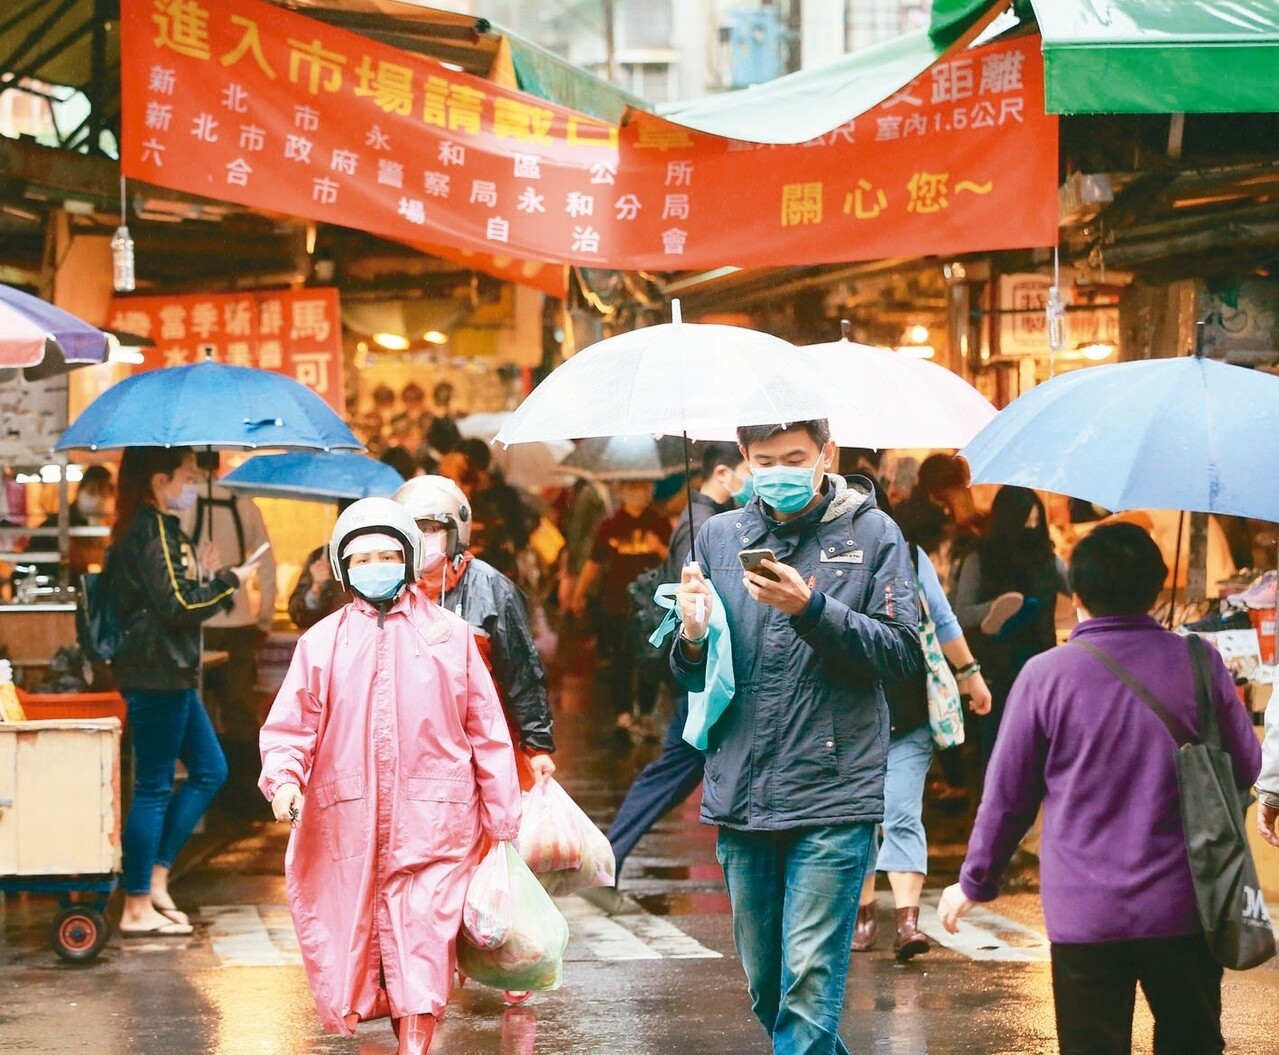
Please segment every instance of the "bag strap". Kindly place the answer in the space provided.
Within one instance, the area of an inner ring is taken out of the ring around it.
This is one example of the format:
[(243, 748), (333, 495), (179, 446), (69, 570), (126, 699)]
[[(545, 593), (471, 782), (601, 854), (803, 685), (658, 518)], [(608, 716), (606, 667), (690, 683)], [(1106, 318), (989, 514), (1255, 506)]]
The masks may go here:
[(1206, 643), (1196, 634), (1190, 634), (1188, 643), (1195, 680), (1199, 719), (1199, 741), (1219, 749), (1221, 745), (1220, 731), (1216, 718), (1212, 692), (1211, 675)]
[(1140, 699), (1150, 708), (1166, 727), (1179, 748), (1200, 742), (1195, 736), (1185, 736), (1184, 731), (1154, 695), (1132, 675), (1129, 670), (1104, 651), (1088, 642), (1071, 640), (1070, 644), (1077, 646), (1088, 652), (1101, 662), (1113, 673)]

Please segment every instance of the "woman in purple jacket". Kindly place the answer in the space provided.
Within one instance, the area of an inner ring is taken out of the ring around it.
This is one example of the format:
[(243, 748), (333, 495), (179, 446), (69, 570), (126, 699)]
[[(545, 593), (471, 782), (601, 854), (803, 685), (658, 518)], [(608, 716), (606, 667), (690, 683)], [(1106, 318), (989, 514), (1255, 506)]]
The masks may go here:
[[(1174, 763), (1176, 745), (1153, 711), (1086, 649), (1067, 645), (1030, 659), (1012, 688), (959, 883), (944, 891), (938, 914), (950, 932), (975, 903), (995, 900), (1002, 871), (1043, 803), (1041, 890), (1050, 948), (1058, 1036), (1062, 1055), (1117, 1055), (1130, 1052), (1136, 986), (1139, 982), (1155, 1019), (1155, 1055), (1220, 1053), (1225, 1049), (1220, 1027), (1222, 969), (1210, 955), (1199, 921), (1179, 809)], [(1189, 730), (1197, 727), (1196, 691), (1188, 644), (1146, 614), (1157, 599), (1168, 569), (1149, 534), (1132, 524), (1100, 526), (1076, 546), (1071, 567), (1071, 585), (1081, 621), (1070, 638), (1102, 650), (1127, 669)], [(1225, 665), (1214, 651), (1210, 658), (1217, 723), (1240, 789), (1252, 785), (1260, 769), (1260, 746)]]

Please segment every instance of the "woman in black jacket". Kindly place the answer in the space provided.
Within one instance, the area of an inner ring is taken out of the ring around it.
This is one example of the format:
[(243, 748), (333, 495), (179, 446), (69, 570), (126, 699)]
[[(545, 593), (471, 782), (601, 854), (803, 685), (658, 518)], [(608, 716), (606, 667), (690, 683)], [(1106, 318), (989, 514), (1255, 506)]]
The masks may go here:
[[(126, 703), (136, 761), (134, 794), (123, 836), (125, 905), (119, 929), (121, 936), (181, 936), (193, 932), (187, 916), (176, 909), (167, 887), (170, 865), (227, 776), (226, 761), (213, 726), (197, 692), (200, 666), (200, 623), (232, 605), (231, 598), (250, 566), (223, 570), (215, 549), (208, 543), (200, 552), (202, 584), (189, 566), (190, 541), (182, 534), (176, 513), (194, 503), (197, 495), (195, 456), (189, 448), (136, 447), (124, 451), (118, 481), (117, 514), (109, 560), (109, 581), (123, 636), (111, 667)], [(174, 794), (175, 763), (180, 757), (188, 777)]]

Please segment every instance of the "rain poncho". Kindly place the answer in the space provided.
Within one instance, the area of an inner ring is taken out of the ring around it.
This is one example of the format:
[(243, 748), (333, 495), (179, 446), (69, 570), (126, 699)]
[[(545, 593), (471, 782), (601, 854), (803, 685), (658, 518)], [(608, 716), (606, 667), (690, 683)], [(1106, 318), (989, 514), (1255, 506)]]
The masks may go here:
[(323, 1025), (329, 1032), (352, 1033), (355, 1022), (385, 1015), (440, 1014), (448, 1001), (467, 885), (480, 857), (482, 836), (502, 842), (518, 835), (520, 811), (514, 753), (500, 704), (467, 624), (432, 603), (414, 586), (395, 601), (379, 629), (377, 610), (362, 600), (353, 602), (304, 633), (262, 732), (262, 790), (270, 799), (281, 784), (296, 782), (306, 794), (300, 824), (291, 837), (285, 864), (289, 902), (305, 966)]

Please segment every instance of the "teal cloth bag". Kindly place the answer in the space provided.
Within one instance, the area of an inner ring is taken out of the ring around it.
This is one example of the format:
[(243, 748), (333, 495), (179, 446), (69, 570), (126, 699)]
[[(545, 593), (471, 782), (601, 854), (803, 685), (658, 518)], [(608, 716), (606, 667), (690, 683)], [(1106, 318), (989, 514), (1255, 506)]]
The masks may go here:
[[(693, 747), (704, 752), (707, 748), (709, 731), (730, 706), (735, 693), (735, 679), (730, 635), (722, 601), (709, 581), (712, 599), (708, 632), (705, 684), (702, 691), (689, 693), (689, 715), (681, 737)], [(649, 640), (654, 647), (661, 647), (678, 629), (680, 620), (675, 605), (676, 584), (658, 585), (654, 595), (655, 602), (669, 611)]]

